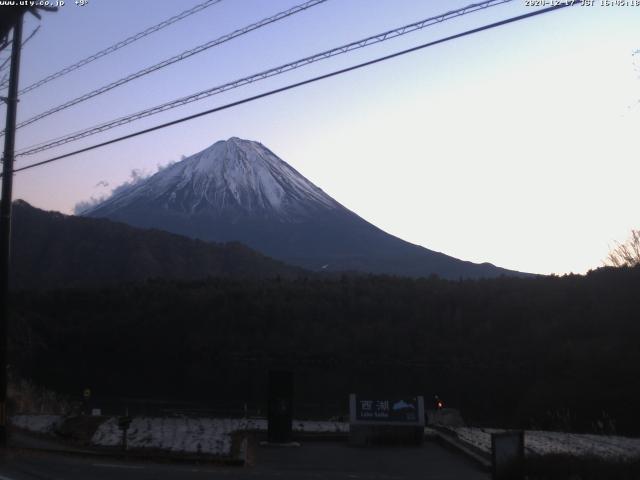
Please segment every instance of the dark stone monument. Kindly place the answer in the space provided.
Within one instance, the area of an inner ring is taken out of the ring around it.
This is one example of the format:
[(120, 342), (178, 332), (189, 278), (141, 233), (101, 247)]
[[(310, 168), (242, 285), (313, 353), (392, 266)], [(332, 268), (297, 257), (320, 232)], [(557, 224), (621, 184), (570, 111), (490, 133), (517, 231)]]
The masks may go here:
[(284, 444), (292, 442), (293, 400), (293, 372), (289, 371), (270, 371), (268, 381), (268, 442)]
[(509, 432), (495, 433), (491, 434), (492, 454), (492, 476), (493, 480), (524, 480), (524, 431), (511, 431)]

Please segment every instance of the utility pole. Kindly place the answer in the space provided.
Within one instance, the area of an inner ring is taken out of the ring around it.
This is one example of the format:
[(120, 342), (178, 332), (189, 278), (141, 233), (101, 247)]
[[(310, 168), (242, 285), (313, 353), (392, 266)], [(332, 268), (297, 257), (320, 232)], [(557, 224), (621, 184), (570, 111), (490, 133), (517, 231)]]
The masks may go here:
[(5, 140), (3, 160), (2, 187), (2, 194), (0, 206), (0, 448), (6, 447), (8, 436), (7, 395), (8, 371), (7, 356), (8, 344), (7, 329), (9, 310), (9, 282), (12, 192), (13, 180), (15, 139), (20, 59), (22, 43), (23, 10), (17, 9), (11, 11), (14, 16), (10, 73), (8, 92), (6, 99), (7, 107), (5, 130)]

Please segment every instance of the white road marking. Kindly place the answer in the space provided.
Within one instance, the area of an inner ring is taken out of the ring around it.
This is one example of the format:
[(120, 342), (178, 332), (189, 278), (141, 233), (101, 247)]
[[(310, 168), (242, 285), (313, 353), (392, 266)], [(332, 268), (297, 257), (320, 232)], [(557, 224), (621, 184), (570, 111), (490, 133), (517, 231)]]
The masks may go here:
[(94, 463), (96, 464), (92, 464), (92, 466), (97, 467), (110, 468), (131, 469), (143, 469), (146, 467), (142, 466), (126, 465), (112, 464), (108, 464)]
[(0, 480), (14, 480), (10, 478), (2, 475), (0, 475)]

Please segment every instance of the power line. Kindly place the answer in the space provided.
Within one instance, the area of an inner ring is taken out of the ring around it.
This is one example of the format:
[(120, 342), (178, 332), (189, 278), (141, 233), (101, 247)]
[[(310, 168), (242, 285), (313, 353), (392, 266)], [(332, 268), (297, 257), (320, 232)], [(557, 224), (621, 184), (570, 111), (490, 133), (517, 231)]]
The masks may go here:
[(8, 68), (9, 62), (11, 58), (11, 56), (8, 56), (0, 65), (0, 71), (5, 70), (3, 69)]
[[(36, 35), (40, 28), (39, 24), (22, 42), (21, 48), (25, 48), (24, 47), (28, 42), (28, 41)], [(11, 55), (5, 59), (0, 65), (0, 72), (9, 67), (9, 63), (12, 57)], [(6, 83), (7, 88), (9, 82), (8, 80), (10, 76), (8, 71), (7, 73), (3, 74), (0, 83)], [(4, 89), (6, 87), (0, 87), (0, 88)], [(9, 42), (9, 44), (13, 41)]]
[(328, 0), (309, 0), (304, 3), (283, 11), (252, 24), (234, 31), (211, 41), (181, 53), (156, 64), (141, 70), (82, 95), (19, 123), (16, 128), (23, 127), (51, 115), (114, 89), (127, 83), (197, 54), (255, 30), (295, 14), (299, 13), (319, 4), (326, 2)]
[(282, 87), (207, 110), (119, 137), (42, 161), (13, 170), (16, 172), (23, 171), (64, 159), (65, 158), (138, 136), (191, 120), (200, 117), (228, 109), (263, 98), (323, 80), (372, 65), (446, 42), (498, 27), (568, 7), (582, 4), (578, 2), (573, 3), (565, 3), (538, 10), (489, 24), (436, 40), (365, 62)]
[[(28, 42), (28, 41), (36, 35), (40, 28), (39, 24), (22, 42), (22, 49)], [(0, 64), (0, 71), (1, 71), (9, 66), (10, 58), (11, 60), (11, 55), (4, 60), (2, 64)], [(8, 80), (6, 83), (8, 84)]]
[[(181, 20), (201, 11), (222, 1), (223, 0), (206, 0), (206, 1), (167, 19), (143, 31), (129, 37), (96, 53), (58, 71), (22, 89), (19, 93), (23, 94), (35, 89), (53, 80), (78, 69), (98, 59), (116, 51), (149, 35), (165, 28)], [(5, 85), (2, 83), (0, 87)]]
[(61, 137), (28, 147), (19, 152), (18, 156), (30, 155), (68, 143), (153, 115), (249, 84), (305, 66), (309, 64), (382, 42), (464, 15), (480, 10), (512, 1), (513, 0), (489, 0), (473, 4), (397, 28), (306, 57), (277, 67), (217, 86), (147, 109)]

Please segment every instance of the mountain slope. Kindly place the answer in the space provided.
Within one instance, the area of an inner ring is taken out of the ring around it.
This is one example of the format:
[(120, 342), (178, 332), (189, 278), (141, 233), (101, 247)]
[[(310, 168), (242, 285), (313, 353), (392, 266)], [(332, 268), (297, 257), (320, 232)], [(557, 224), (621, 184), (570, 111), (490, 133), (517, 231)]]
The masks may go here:
[(237, 277), (268, 277), (296, 275), (302, 271), (266, 257), (238, 243), (216, 245), (157, 230), (143, 230), (105, 219), (84, 218), (43, 211), (19, 200), (14, 203), (12, 231), (12, 283), (15, 288), (57, 288), (106, 285), (157, 278), (192, 280), (214, 276)]
[(334, 200), (260, 143), (235, 138), (217, 142), (210, 147), (163, 170), (85, 212), (86, 216), (108, 218), (141, 227), (161, 229), (209, 241), (239, 241), (272, 257), (313, 270), (348, 270), (416, 276), (436, 274), (446, 278), (498, 276), (502, 274), (519, 274), (490, 265), (467, 262), (406, 242), (383, 231), (369, 223)]

